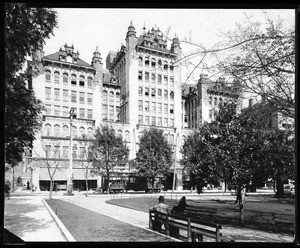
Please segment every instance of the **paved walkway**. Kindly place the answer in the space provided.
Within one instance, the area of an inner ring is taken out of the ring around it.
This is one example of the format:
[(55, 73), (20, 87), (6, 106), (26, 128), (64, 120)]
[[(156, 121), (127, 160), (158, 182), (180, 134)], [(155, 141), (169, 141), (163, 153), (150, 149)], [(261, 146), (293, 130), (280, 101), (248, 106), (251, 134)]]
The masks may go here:
[[(88, 209), (111, 217), (142, 228), (148, 229), (149, 223), (149, 214), (141, 211), (139, 211), (125, 208), (106, 203), (105, 202), (106, 200), (111, 199), (111, 196), (99, 195), (85, 197), (79, 195), (75, 197), (59, 197), (60, 199), (77, 205)], [(223, 236), (228, 237), (233, 239), (237, 242), (293, 242), (294, 240), (293, 236), (285, 235), (276, 233), (272, 233), (255, 230), (244, 228), (236, 228), (224, 225), (222, 225), (222, 230)]]
[(30, 196), (12, 196), (9, 200), (5, 199), (4, 214), (4, 227), (6, 229), (26, 242), (35, 242), (33, 241), (42, 242), (64, 242), (65, 240), (55, 222), (45, 206), (42, 201), (43, 196)]

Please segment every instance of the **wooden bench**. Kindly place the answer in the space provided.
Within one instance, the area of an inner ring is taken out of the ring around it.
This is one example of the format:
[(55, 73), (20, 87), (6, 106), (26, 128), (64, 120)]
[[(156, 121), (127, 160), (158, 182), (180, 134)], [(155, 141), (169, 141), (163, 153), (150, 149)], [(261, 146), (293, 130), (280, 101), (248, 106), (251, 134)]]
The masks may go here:
[(217, 211), (216, 209), (212, 209), (200, 207), (195, 206), (187, 205), (184, 210), (184, 211), (179, 214), (182, 216), (184, 216), (190, 218), (206, 220), (213, 223), (213, 220), (217, 213)]
[[(220, 231), (222, 228), (220, 224), (216, 224), (202, 221), (194, 218), (190, 218), (183, 216), (168, 214), (160, 213), (153, 210), (149, 210), (149, 227), (150, 229), (164, 233), (169, 236), (182, 240), (190, 242), (203, 242), (203, 237), (207, 237), (212, 239), (218, 242), (233, 242), (233, 240), (226, 238), (222, 237), (222, 235)], [(162, 225), (164, 225), (164, 232), (161, 228)]]

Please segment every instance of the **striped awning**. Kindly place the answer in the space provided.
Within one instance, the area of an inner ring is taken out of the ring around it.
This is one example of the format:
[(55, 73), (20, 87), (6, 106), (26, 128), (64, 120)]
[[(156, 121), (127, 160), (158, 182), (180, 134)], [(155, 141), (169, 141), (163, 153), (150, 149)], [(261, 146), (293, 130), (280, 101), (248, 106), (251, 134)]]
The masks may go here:
[[(73, 168), (73, 180), (85, 180), (85, 173), (87, 171), (83, 168)], [(59, 168), (61, 169), (57, 169), (54, 174), (53, 180), (67, 180), (67, 168)], [(49, 173), (47, 168), (40, 168), (39, 179), (42, 180), (50, 180), (50, 178)], [(98, 179), (96, 178), (98, 177), (89, 175), (88, 178), (89, 179)], [(51, 167), (50, 172), (52, 173), (55, 171)]]

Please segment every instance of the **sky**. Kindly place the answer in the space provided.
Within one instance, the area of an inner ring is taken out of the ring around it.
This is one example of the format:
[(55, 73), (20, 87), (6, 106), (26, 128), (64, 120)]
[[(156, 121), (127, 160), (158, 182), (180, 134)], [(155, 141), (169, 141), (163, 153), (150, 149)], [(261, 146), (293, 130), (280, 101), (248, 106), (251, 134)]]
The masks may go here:
[[(142, 33), (144, 25), (147, 31), (154, 27), (158, 27), (164, 34), (169, 30), (170, 39), (176, 35), (179, 39), (190, 39), (194, 42), (210, 47), (220, 39), (220, 33), (235, 29), (236, 23), (240, 22), (245, 18), (245, 14), (252, 16), (255, 20), (264, 22), (266, 18), (265, 13), (271, 19), (275, 20), (279, 17), (283, 20), (286, 27), (294, 26), (295, 22), (295, 9), (271, 9), (263, 11), (259, 9), (154, 9), (102, 8), (54, 8), (58, 14), (58, 28), (54, 28), (54, 35), (47, 40), (44, 48), (45, 56), (57, 52), (65, 44), (74, 45), (75, 51), (79, 50), (79, 57), (89, 64), (97, 45), (101, 54), (103, 63), (105, 63), (106, 56), (110, 50), (116, 51), (120, 49), (122, 42), (125, 46), (125, 39), (127, 31), (131, 21), (137, 33), (137, 37)], [(194, 47), (188, 46), (183, 46), (183, 52), (187, 52), (188, 49), (194, 49)], [(170, 42), (168, 42), (168, 48), (170, 48)]]

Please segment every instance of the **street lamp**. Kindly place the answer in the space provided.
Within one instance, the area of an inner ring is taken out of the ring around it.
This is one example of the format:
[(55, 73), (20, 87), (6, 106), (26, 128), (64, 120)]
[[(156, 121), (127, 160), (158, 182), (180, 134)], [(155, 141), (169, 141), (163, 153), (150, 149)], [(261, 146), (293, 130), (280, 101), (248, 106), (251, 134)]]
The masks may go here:
[(69, 166), (68, 170), (67, 187), (67, 195), (72, 196), (70, 195), (75, 195), (72, 193), (73, 189), (73, 164), (73, 146), (72, 129), (72, 124), (73, 118), (76, 118), (75, 109), (76, 108), (71, 108), (70, 113), (69, 111), (70, 117), (69, 115), (70, 121), (70, 141), (69, 158)]

